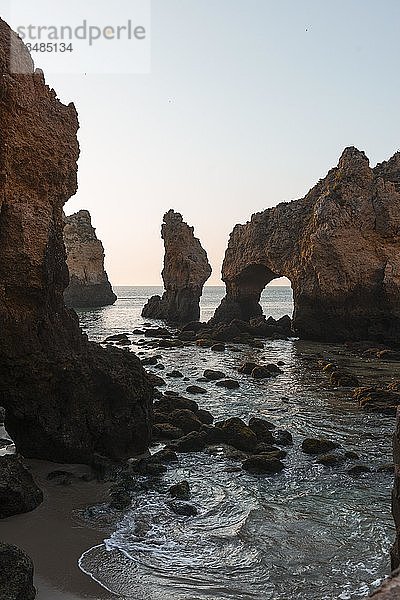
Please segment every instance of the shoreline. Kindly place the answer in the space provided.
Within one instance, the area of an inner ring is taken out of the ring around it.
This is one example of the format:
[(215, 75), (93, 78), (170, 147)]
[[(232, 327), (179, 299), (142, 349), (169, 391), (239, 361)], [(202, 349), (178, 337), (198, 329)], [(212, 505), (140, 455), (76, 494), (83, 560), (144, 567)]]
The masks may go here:
[(83, 553), (92, 547), (101, 544), (107, 535), (107, 530), (91, 527), (73, 513), (88, 506), (106, 501), (108, 488), (107, 484), (95, 481), (81, 481), (77, 478), (69, 485), (59, 485), (46, 479), (47, 474), (52, 471), (61, 470), (70, 472), (78, 477), (89, 473), (90, 469), (84, 465), (68, 465), (36, 460), (24, 460), (24, 464), (29, 468), (44, 493), (44, 501), (38, 508), (31, 512), (3, 519), (0, 524), (0, 538), (3, 542), (16, 545), (26, 552), (34, 561), (34, 584), (37, 590), (36, 600), (114, 600), (118, 597), (107, 591), (79, 568), (78, 561)]

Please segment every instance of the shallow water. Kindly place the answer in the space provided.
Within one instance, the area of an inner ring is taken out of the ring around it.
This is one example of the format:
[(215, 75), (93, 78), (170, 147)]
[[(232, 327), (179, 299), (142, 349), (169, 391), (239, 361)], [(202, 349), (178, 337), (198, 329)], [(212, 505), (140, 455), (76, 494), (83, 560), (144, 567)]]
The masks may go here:
[[(164, 371), (153, 370), (161, 376), (173, 368), (179, 369), (194, 382), (206, 368), (217, 368), (240, 380), (240, 389), (231, 391), (216, 387), (214, 382), (204, 383), (209, 393), (195, 398), (202, 408), (210, 409), (216, 418), (259, 415), (292, 432), (295, 442), (284, 462), (288, 465), (281, 475), (256, 477), (235, 469), (241, 464), (218, 454), (180, 454), (180, 465), (170, 467), (168, 473), (156, 480), (151, 491), (138, 491), (131, 509), (123, 515), (104, 545), (88, 550), (80, 559), (81, 568), (110, 590), (128, 599), (153, 600), (298, 599), (362, 598), (389, 570), (388, 555), (394, 532), (390, 511), (391, 474), (373, 472), (354, 479), (345, 472), (352, 463), (330, 470), (318, 465), (298, 448), (305, 436), (326, 436), (340, 442), (346, 450), (355, 450), (360, 456), (360, 461), (374, 469), (391, 461), (391, 439), (394, 418), (359, 412), (348, 391), (332, 389), (326, 376), (318, 370), (313, 357), (317, 354), (344, 363), (365, 383), (391, 380), (395, 375), (392, 365), (351, 356), (340, 346), (326, 346), (292, 340), (287, 341), (266, 341), (263, 351), (242, 347), (240, 352), (215, 353), (198, 347), (151, 351), (133, 346), (134, 351), (163, 355)], [(79, 311), (81, 323), (91, 339), (99, 341), (114, 333), (129, 332), (144, 323), (140, 311), (147, 298), (160, 290), (153, 288), (115, 288), (119, 299), (114, 306), (92, 311)], [(191, 482), (193, 502), (200, 511), (196, 517), (178, 517), (166, 506), (168, 485), (184, 478)], [(253, 380), (236, 372), (237, 367), (246, 359), (269, 362), (284, 361), (284, 374), (267, 381)], [(262, 298), (264, 312), (277, 318), (292, 311), (291, 288), (267, 287)], [(205, 288), (202, 304), (202, 320), (211, 316), (223, 293), (223, 288)], [(168, 378), (168, 388), (183, 392), (190, 382)], [(136, 342), (141, 336), (131, 336)]]

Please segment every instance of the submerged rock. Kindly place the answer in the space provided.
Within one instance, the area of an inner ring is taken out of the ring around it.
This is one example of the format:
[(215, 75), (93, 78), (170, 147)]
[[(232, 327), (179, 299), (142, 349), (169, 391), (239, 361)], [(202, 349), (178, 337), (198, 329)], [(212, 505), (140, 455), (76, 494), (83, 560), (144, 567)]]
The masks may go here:
[[(133, 354), (117, 348), (104, 348), (88, 341), (87, 336), (81, 332), (76, 314), (64, 306), (63, 292), (69, 281), (63, 238), (63, 205), (76, 192), (79, 149), (77, 138), (78, 122), (76, 110), (72, 103), (66, 106), (59, 101), (54, 90), (47, 86), (42, 72), (35, 69), (27, 48), (5, 22), (0, 20), (0, 69), (2, 84), (0, 126), (2, 134), (0, 142), (3, 176), (0, 183), (0, 233), (2, 252), (0, 258), (0, 403), (6, 410), (6, 428), (22, 456), (65, 462), (90, 462), (96, 452), (115, 458), (126, 458), (146, 449), (150, 441), (153, 391), (138, 360)], [(24, 74), (18, 77), (9, 71), (11, 38), (14, 53)]]
[(301, 447), (303, 452), (310, 455), (325, 454), (339, 447), (339, 444), (327, 439), (321, 438), (306, 438), (302, 443)]
[(400, 241), (398, 235), (398, 216), (400, 212), (400, 151), (389, 160), (371, 168), (365, 154), (353, 147), (345, 149), (336, 168), (332, 169), (304, 198), (279, 205), (256, 214), (245, 225), (236, 225), (231, 234), (222, 269), (222, 278), (226, 285), (226, 294), (212, 320), (213, 324), (221, 322), (229, 323), (234, 319), (247, 321), (261, 316), (260, 294), (268, 283), (281, 276), (289, 277), (292, 285), (295, 305), (293, 323), (294, 332), (302, 338), (325, 341), (339, 341), (367, 339), (396, 344), (400, 338), (400, 316), (398, 308), (398, 299), (400, 295)]
[(6, 544), (0, 542), (0, 596), (2, 600), (34, 600), (36, 596), (36, 591), (33, 584), (33, 577), (34, 569), (32, 561), (23, 551), (14, 546)]
[(254, 474), (272, 474), (280, 472), (284, 469), (284, 464), (277, 458), (272, 455), (275, 453), (268, 454), (254, 455), (245, 460), (242, 464), (242, 468), (247, 471)]
[(169, 492), (172, 497), (182, 500), (189, 500), (190, 496), (190, 486), (188, 482), (189, 481), (184, 480), (180, 482), (173, 485), (169, 488)]
[(74, 308), (103, 306), (113, 304), (117, 298), (113, 291), (104, 267), (104, 249), (101, 241), (97, 238), (95, 230), (92, 226), (90, 213), (86, 210), (82, 210), (72, 215), (64, 217), (64, 229), (63, 234), (67, 257), (67, 263), (70, 279), (68, 287), (64, 290), (64, 298), (66, 305)]
[(185, 323), (199, 320), (200, 314), (200, 299), (204, 285), (211, 274), (211, 268), (208, 262), (206, 253), (199, 241), (194, 235), (193, 227), (189, 227), (183, 220), (182, 215), (171, 210), (164, 215), (161, 232), (165, 247), (164, 266), (162, 273), (165, 291), (162, 297), (156, 296), (151, 297), (141, 312), (144, 318), (157, 318), (179, 323)]

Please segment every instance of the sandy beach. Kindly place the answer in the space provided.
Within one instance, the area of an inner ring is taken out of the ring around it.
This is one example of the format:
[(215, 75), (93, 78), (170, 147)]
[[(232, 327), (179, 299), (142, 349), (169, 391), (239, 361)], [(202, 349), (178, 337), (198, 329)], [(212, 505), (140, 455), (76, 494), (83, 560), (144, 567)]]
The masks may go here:
[(81, 465), (62, 465), (32, 460), (25, 463), (31, 468), (36, 480), (44, 493), (44, 501), (35, 511), (2, 520), (0, 525), (1, 539), (5, 542), (17, 545), (30, 555), (35, 565), (35, 585), (37, 589), (37, 600), (108, 600), (117, 596), (110, 594), (81, 571), (78, 566), (78, 561), (82, 553), (101, 542), (107, 536), (107, 532), (94, 529), (88, 526), (80, 520), (76, 512), (86, 507), (105, 500), (107, 496), (107, 485), (93, 481), (87, 482), (76, 480), (70, 485), (60, 485), (47, 481), (46, 477), (49, 472), (57, 470), (64, 470), (80, 476), (88, 472), (88, 468)]

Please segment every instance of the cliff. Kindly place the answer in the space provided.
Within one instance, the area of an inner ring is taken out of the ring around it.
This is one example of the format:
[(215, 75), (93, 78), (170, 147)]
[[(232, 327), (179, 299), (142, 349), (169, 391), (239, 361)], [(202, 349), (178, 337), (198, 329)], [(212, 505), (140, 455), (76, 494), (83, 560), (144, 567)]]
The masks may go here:
[[(0, 20), (0, 156), (0, 325), (0, 403), (6, 410), (5, 424), (19, 451), (25, 456), (64, 462), (90, 462), (95, 452), (114, 458), (125, 458), (147, 448), (151, 435), (152, 403), (153, 390), (139, 361), (135, 356), (122, 350), (106, 349), (89, 342), (80, 329), (76, 315), (64, 306), (63, 293), (69, 282), (63, 238), (63, 205), (77, 189), (77, 162), (79, 151), (77, 139), (78, 121), (74, 104), (65, 106), (57, 98), (55, 92), (46, 85), (41, 71), (36, 70), (26, 48), (4, 21)], [(12, 74), (9, 67), (11, 36), (25, 75)]]
[(211, 268), (208, 261), (206, 252), (202, 247), (199, 239), (194, 236), (194, 229), (186, 224), (183, 220), (182, 215), (171, 210), (164, 215), (161, 233), (165, 246), (164, 267), (162, 273), (165, 291), (162, 298), (153, 295), (143, 309), (142, 316), (146, 318), (156, 318), (178, 323), (185, 323), (199, 320), (200, 314), (200, 300), (204, 284), (211, 275)]
[(92, 226), (90, 214), (87, 210), (82, 210), (64, 218), (64, 240), (67, 256), (67, 264), (70, 278), (68, 287), (64, 290), (64, 300), (66, 305), (73, 308), (86, 307), (95, 307), (113, 304), (117, 298), (113, 291), (104, 267), (104, 249), (101, 241), (97, 238), (95, 230)]
[(301, 338), (327, 341), (369, 339), (398, 344), (400, 337), (400, 153), (372, 169), (365, 154), (352, 147), (344, 151), (337, 166), (303, 198), (254, 214), (248, 223), (236, 226), (231, 234), (222, 269), (222, 278), (226, 285), (226, 295), (216, 312), (212, 322), (229, 322), (235, 318), (248, 320), (261, 314), (260, 295), (265, 286), (276, 277), (287, 276), (291, 281), (294, 298), (293, 328)]

